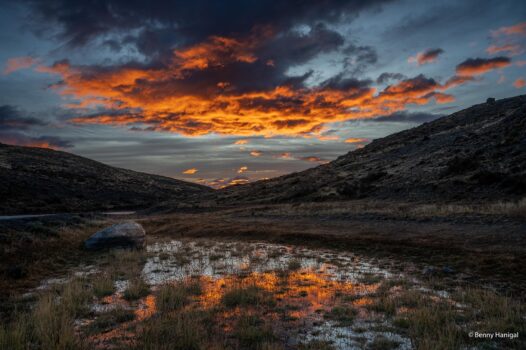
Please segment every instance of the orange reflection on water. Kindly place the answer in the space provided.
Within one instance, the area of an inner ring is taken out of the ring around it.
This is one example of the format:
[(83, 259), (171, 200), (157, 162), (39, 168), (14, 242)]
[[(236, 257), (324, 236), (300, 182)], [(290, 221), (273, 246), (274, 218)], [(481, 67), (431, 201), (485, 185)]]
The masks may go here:
[(137, 308), (134, 312), (136, 316), (136, 321), (141, 321), (152, 316), (157, 311), (156, 304), (156, 297), (153, 295), (149, 295), (141, 301), (139, 308)]

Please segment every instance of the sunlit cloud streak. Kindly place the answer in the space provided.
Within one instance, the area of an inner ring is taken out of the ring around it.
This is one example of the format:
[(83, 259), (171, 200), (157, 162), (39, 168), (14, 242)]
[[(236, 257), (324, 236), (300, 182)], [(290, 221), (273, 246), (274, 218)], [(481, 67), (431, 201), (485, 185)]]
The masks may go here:
[(444, 51), (444, 50), (440, 48), (436, 48), (434, 49), (429, 49), (425, 51), (421, 52), (418, 53), (414, 56), (409, 57), (408, 62), (411, 63), (417, 63), (418, 65), (422, 65), (432, 63), (436, 61), (439, 55), (441, 55)]
[(365, 138), (348, 138), (344, 141), (345, 143), (358, 144), (368, 142), (369, 140)]
[(516, 79), (513, 85), (518, 89), (520, 89), (526, 86), (526, 80), (523, 78), (520, 78)]
[(521, 54), (523, 51), (521, 45), (517, 44), (506, 44), (502, 45), (493, 45), (489, 46), (486, 50), (487, 53), (492, 54), (496, 54), (504, 52), (506, 52), (514, 56)]
[(22, 57), (16, 57), (8, 59), (8, 60), (5, 65), (3, 72), (4, 75), (7, 75), (19, 70), (29, 68), (37, 64), (38, 60), (30, 56), (24, 56)]
[(511, 59), (507, 57), (503, 56), (487, 59), (483, 58), (470, 58), (457, 65), (456, 69), (456, 73), (461, 76), (474, 76), (483, 74), (493, 70), (498, 69), (505, 68), (511, 64)]
[(194, 174), (198, 172), (198, 169), (194, 168), (189, 168), (191, 169), (187, 169), (182, 172), (184, 174)]
[(522, 22), (515, 25), (504, 27), (502, 27), (496, 30), (492, 31), (492, 35), (494, 36), (509, 35), (507, 36), (514, 35), (526, 35), (526, 22)]

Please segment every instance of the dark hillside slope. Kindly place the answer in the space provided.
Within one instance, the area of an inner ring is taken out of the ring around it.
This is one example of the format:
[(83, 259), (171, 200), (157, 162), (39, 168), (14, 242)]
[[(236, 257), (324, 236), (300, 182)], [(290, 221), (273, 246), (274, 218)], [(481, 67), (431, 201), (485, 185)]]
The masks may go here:
[(213, 190), (207, 187), (170, 178), (142, 173), (113, 167), (88, 159), (68, 153), (46, 149), (12, 146), (0, 144), (0, 214), (60, 212), (93, 211), (113, 209), (131, 209), (148, 207), (166, 200), (184, 200)]
[(490, 103), (479, 104), (440, 119), (374, 141), (364, 148), (350, 152), (327, 164), (301, 172), (241, 186), (235, 186), (216, 192), (216, 202), (226, 204), (248, 202), (259, 203), (357, 199), (364, 198), (428, 202), (510, 200), (526, 197), (526, 94)]

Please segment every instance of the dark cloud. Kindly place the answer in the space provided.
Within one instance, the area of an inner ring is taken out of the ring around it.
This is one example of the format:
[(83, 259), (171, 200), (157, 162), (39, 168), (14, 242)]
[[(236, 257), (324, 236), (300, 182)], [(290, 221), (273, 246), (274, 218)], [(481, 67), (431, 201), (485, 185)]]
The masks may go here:
[(30, 130), (36, 127), (42, 127), (49, 124), (36, 118), (24, 116), (22, 112), (14, 106), (8, 105), (2, 105), (0, 108), (0, 143), (24, 146), (52, 148), (69, 148), (74, 146), (71, 142), (55, 136), (33, 136), (34, 131)]
[(400, 111), (389, 115), (383, 116), (378, 117), (371, 120), (378, 122), (397, 122), (418, 123), (422, 123), (431, 121), (439, 118), (444, 115), (421, 112), (416, 112)]
[(369, 85), (370, 87), (371, 81), (369, 80), (361, 80), (349, 77), (345, 77), (343, 73), (342, 73), (328, 79), (320, 84), (320, 86), (326, 89), (333, 90), (342, 90), (346, 91), (351, 90), (355, 90), (358, 92), (364, 89), (368, 91)]
[(70, 148), (74, 146), (70, 141), (54, 136), (40, 136), (36, 137), (25, 134), (18, 132), (0, 131), (0, 143), (22, 146), (32, 147), (51, 148), (55, 149)]
[(488, 59), (484, 58), (470, 58), (464, 61), (456, 66), (456, 71), (457, 75), (462, 76), (473, 76), (483, 74), (487, 72), (492, 70), (506, 67), (511, 64), (511, 59), (507, 57), (503, 56), (491, 58)]
[(0, 108), (0, 130), (4, 131), (7, 130), (27, 130), (35, 126), (43, 126), (47, 124), (35, 118), (23, 116), (21, 112), (15, 107), (10, 105), (2, 105)]
[(409, 58), (409, 62), (415, 62), (419, 65), (435, 62), (439, 55), (441, 55), (444, 51), (443, 49), (439, 48), (435, 48), (433, 49), (429, 49), (425, 51), (421, 52), (419, 52), (416, 56), (412, 57)]
[(379, 84), (387, 83), (394, 80), (400, 80), (408, 78), (403, 74), (399, 73), (395, 73), (383, 72), (376, 80), (376, 82)]
[(362, 73), (368, 67), (375, 64), (378, 60), (377, 53), (375, 49), (369, 46), (358, 46), (353, 44), (349, 44), (344, 50), (343, 48), (343, 53), (345, 56), (343, 62), (344, 69), (349, 75), (354, 75)]
[(226, 2), (198, 0), (190, 1), (177, 0), (173, 1), (152, 0), (147, 2), (143, 1), (114, 0), (100, 1), (38, 0), (25, 0), (31, 9), (36, 28), (51, 28), (55, 31), (58, 23), (59, 30), (58, 37), (72, 47), (84, 45), (102, 36), (117, 33), (128, 33), (132, 30), (138, 31), (139, 36), (126, 38), (127, 43), (134, 43), (140, 50), (151, 52), (158, 46), (164, 48), (179, 43), (186, 44), (202, 40), (211, 35), (223, 35), (228, 36), (246, 33), (256, 26), (270, 26), (275, 30), (281, 32), (300, 24), (313, 25), (320, 22), (334, 23), (343, 20), (347, 21), (357, 16), (363, 10), (376, 8), (390, 0), (361, 1), (357, 0), (330, 0), (322, 1), (312, 0), (302, 1), (298, 0), (284, 1), (235, 0)]

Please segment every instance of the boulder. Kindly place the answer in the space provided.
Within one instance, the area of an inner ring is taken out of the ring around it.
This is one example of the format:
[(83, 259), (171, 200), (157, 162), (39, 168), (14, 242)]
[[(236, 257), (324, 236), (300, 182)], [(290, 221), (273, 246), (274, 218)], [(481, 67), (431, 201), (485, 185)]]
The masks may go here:
[(135, 222), (126, 222), (113, 225), (102, 230), (96, 233), (84, 242), (85, 249), (92, 250), (119, 247), (144, 248), (145, 244), (145, 238), (146, 234), (144, 228), (139, 224)]

